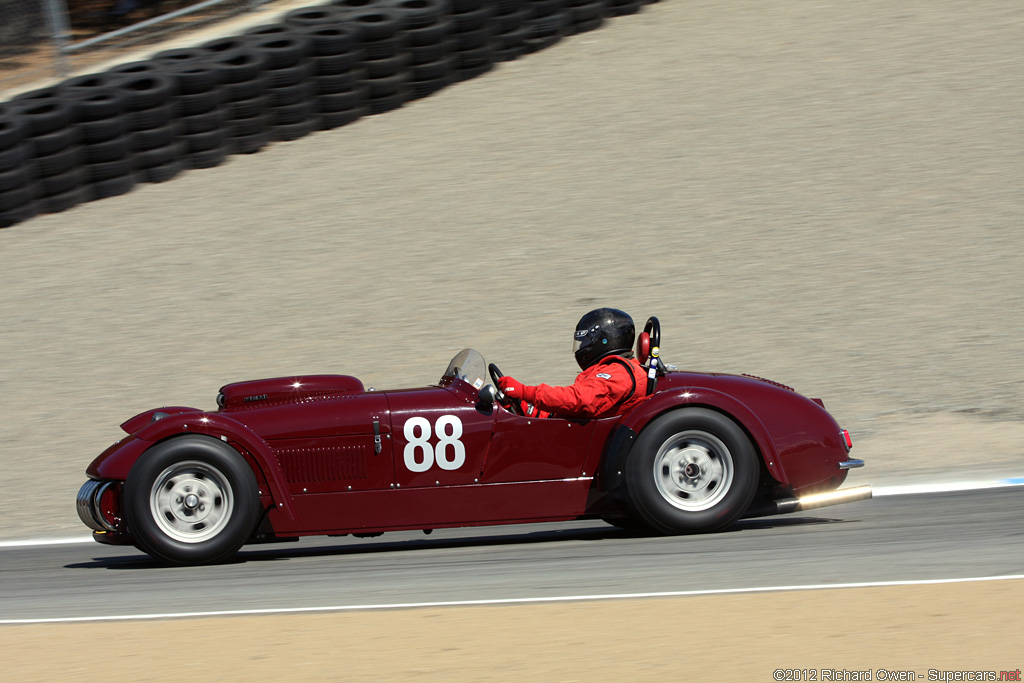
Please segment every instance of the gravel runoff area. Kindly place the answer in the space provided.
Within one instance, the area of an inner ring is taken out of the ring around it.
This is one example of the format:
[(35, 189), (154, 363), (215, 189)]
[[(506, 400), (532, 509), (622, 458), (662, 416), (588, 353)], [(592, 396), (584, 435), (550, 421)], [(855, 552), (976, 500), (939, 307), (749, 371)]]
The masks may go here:
[(88, 461), (121, 435), (117, 424), (141, 410), (166, 404), (213, 408), (217, 389), (227, 382), (300, 373), (350, 373), (380, 389), (436, 382), (451, 355), (470, 345), (522, 381), (571, 382), (570, 332), (581, 313), (606, 304), (662, 319), (664, 358), (682, 368), (757, 374), (821, 398), (855, 439), (854, 455), (868, 461), (857, 482), (926, 474), (968, 479), (987, 471), (1019, 475), (1024, 447), (1024, 251), (1022, 245), (1024, 158), (1024, 5), (997, 0), (815, 1), (667, 0), (398, 110), (242, 157), (220, 166), (0, 231), (0, 500), (1, 538), (85, 533), (73, 506)]

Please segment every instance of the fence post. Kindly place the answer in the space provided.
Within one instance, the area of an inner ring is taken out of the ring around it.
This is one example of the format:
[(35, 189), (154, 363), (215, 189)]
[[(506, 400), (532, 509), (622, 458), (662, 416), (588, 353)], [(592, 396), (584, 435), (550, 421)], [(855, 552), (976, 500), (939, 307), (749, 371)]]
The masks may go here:
[(52, 39), (56, 53), (54, 66), (57, 77), (65, 77), (70, 71), (70, 67), (66, 52), (67, 47), (70, 41), (70, 25), (65, 0), (45, 0), (45, 9)]

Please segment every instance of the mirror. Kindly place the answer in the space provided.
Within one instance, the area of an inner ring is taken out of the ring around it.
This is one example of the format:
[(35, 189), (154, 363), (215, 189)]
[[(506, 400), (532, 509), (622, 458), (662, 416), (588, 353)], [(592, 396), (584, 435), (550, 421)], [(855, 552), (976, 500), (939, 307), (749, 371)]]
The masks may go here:
[(497, 392), (495, 386), (488, 384), (481, 388), (478, 395), (477, 409), (488, 413), (492, 411), (496, 400)]

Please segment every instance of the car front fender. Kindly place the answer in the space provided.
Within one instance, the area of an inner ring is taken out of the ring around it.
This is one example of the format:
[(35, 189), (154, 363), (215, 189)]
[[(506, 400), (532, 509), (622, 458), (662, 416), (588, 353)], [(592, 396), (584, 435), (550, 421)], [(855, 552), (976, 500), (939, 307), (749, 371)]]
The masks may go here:
[(128, 472), (137, 460), (153, 443), (129, 436), (114, 443), (93, 460), (86, 469), (87, 475), (93, 479), (102, 480), (125, 480)]
[(151, 421), (132, 435), (116, 443), (101, 454), (87, 469), (87, 474), (95, 478), (125, 480), (133, 464), (143, 455), (144, 451), (154, 444), (182, 434), (201, 434), (236, 444), (246, 451), (262, 472), (269, 488), (272, 500), (278, 511), (291, 521), (296, 520), (293, 497), (288, 490), (283, 471), (264, 440), (244, 424), (217, 413), (193, 412), (182, 412)]

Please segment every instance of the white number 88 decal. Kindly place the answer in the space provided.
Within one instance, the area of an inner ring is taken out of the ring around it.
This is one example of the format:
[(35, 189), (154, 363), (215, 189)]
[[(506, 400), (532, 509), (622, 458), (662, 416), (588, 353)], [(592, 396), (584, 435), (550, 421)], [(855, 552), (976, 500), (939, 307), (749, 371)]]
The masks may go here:
[[(419, 473), (428, 471), (435, 462), (443, 470), (456, 470), (465, 463), (465, 445), (459, 440), (463, 433), (463, 426), (460, 419), (453, 415), (441, 415), (433, 426), (439, 440), (435, 449), (431, 444), (431, 424), (425, 417), (412, 417), (404, 424), (404, 435), (407, 443), (404, 449), (404, 463), (410, 471)], [(422, 457), (418, 457), (418, 451), (422, 451)]]

